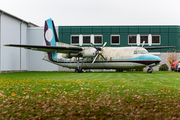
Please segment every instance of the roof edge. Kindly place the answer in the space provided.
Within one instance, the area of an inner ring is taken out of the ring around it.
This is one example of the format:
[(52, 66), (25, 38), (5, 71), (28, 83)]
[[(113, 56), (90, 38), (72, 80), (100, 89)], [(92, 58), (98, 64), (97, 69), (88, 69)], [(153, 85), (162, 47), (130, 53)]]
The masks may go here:
[(39, 27), (39, 26), (33, 23), (29, 22), (26, 21), (20, 18), (9, 13), (5, 11), (0, 9), (0, 14), (6, 14), (10, 16), (19, 20), (28, 24), (28, 27), (33, 27), (31, 26), (35, 27)]

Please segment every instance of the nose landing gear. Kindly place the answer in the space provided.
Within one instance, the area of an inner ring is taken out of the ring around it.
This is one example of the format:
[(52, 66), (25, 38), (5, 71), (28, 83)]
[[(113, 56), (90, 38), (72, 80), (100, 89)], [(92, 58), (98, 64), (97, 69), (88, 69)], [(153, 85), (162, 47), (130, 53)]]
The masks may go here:
[(147, 73), (152, 73), (153, 70), (152, 67), (150, 67), (147, 69)]

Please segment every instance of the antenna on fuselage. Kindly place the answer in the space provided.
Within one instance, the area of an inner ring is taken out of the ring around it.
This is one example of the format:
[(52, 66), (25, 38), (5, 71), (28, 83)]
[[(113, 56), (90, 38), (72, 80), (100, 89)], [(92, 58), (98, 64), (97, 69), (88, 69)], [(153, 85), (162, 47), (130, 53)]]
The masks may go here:
[(145, 43), (145, 41), (143, 41), (142, 46), (143, 47)]

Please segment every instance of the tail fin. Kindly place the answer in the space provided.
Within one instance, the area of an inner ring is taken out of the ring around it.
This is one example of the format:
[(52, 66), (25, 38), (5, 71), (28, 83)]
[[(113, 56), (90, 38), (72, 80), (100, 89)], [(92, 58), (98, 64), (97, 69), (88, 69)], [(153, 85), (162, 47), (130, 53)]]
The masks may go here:
[(44, 30), (44, 36), (45, 42), (47, 46), (56, 46), (56, 42), (58, 42), (58, 39), (56, 31), (53, 20), (51, 18), (45, 21)]
[[(53, 20), (51, 18), (45, 21), (44, 30), (44, 39), (47, 46), (56, 46), (56, 42), (58, 42), (58, 39), (54, 24)], [(50, 61), (57, 61), (57, 53), (53, 52), (54, 53), (48, 52), (48, 57)]]

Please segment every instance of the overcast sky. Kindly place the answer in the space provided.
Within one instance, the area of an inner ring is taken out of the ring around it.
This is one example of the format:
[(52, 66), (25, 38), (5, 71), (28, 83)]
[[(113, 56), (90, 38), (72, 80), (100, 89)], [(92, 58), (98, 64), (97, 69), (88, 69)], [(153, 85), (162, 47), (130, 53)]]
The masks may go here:
[(44, 20), (51, 18), (54, 20), (56, 26), (65, 25), (180, 25), (180, 0), (0, 0), (0, 9), (5, 11), (26, 21), (31, 22), (40, 26), (44, 26)]

